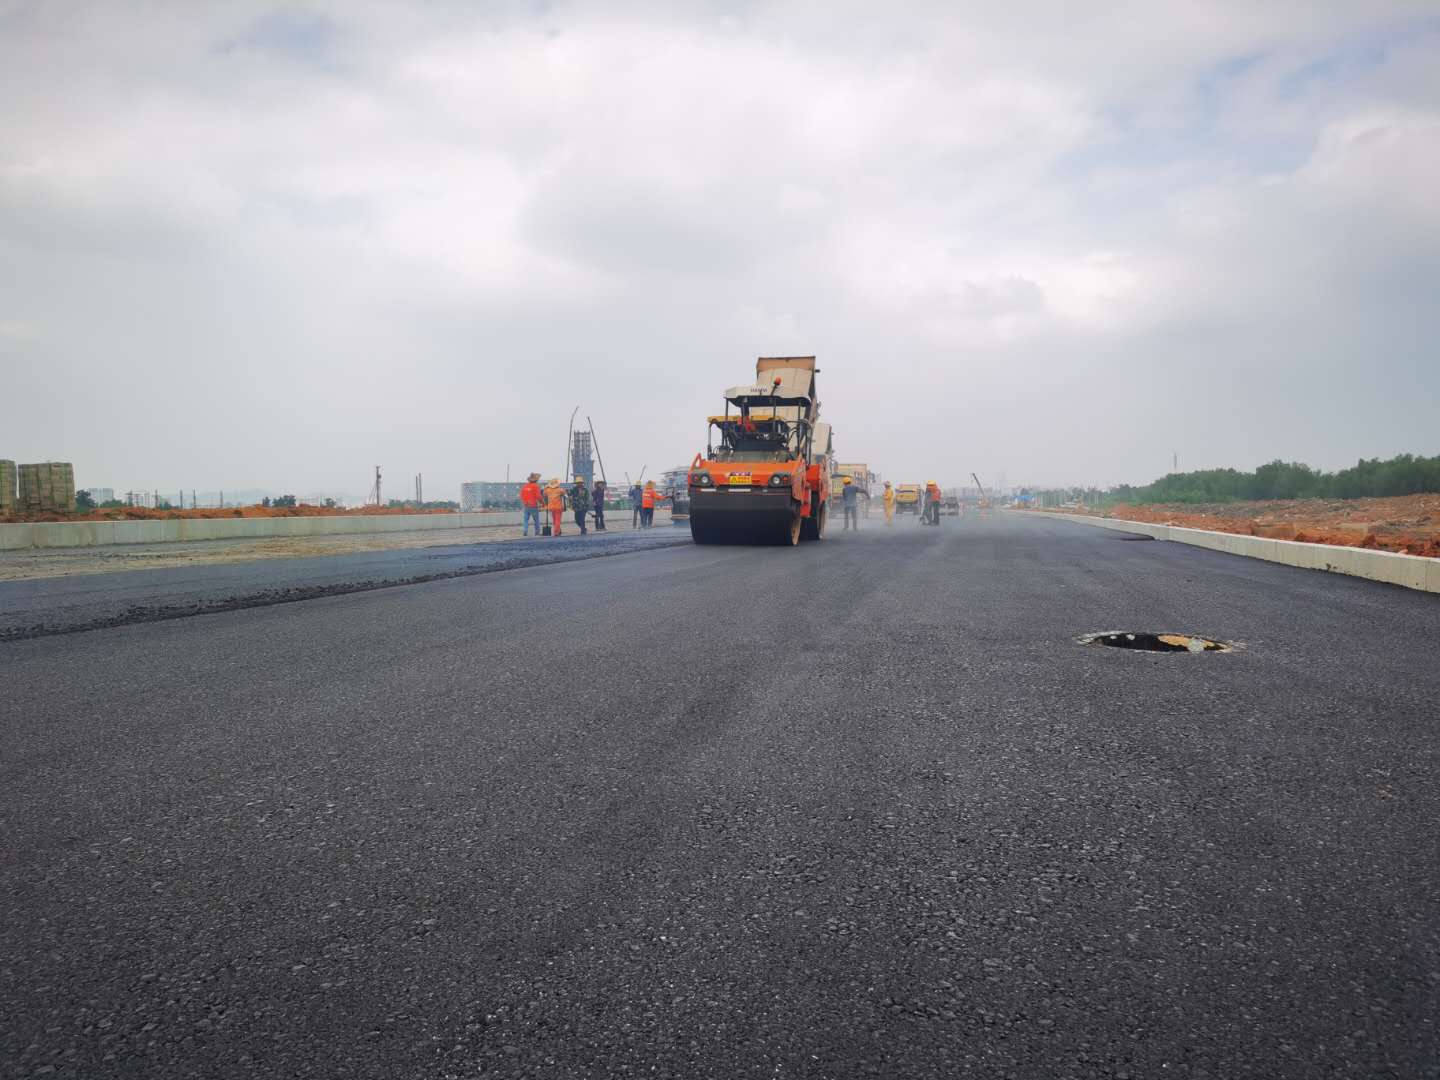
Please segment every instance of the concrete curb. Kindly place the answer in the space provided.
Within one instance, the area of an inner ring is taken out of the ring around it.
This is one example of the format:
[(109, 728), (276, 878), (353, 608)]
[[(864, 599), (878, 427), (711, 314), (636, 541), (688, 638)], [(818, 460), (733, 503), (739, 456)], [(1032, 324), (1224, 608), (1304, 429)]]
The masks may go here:
[(438, 529), (520, 527), (523, 515), (517, 510), (484, 513), (266, 518), (222, 518), (137, 521), (0, 524), (0, 551), (216, 540), (426, 531)]
[(1044, 511), (1011, 511), (1026, 515), (1068, 521), (1171, 541), (1300, 568), (1329, 571), (1433, 593), (1440, 593), (1440, 560), (1377, 550), (1298, 542), (1164, 525)]

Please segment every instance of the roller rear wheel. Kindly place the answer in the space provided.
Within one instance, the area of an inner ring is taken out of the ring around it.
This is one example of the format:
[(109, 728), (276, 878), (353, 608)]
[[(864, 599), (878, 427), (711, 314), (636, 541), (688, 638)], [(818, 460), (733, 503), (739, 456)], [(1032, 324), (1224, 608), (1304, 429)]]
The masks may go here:
[(797, 546), (801, 538), (803, 520), (799, 506), (796, 506), (788, 530), (781, 539), (781, 545), (786, 546)]
[(821, 540), (825, 536), (828, 514), (828, 503), (820, 503), (817, 508), (812, 510), (812, 515), (808, 518), (803, 519), (801, 539), (807, 541)]

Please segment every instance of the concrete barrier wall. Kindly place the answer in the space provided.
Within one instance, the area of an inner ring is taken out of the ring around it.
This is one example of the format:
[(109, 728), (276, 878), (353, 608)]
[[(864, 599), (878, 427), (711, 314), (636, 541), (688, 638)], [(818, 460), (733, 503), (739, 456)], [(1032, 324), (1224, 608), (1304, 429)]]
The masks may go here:
[(0, 550), (18, 550), (36, 548), (63, 548), (190, 541), (426, 531), (426, 530), (518, 526), (523, 522), (519, 510), (482, 513), (308, 517), (177, 519), (138, 521), (0, 524)]
[(1018, 513), (1073, 522), (1166, 540), (1305, 569), (1314, 569), (1349, 575), (1440, 594), (1440, 560), (1377, 550), (1305, 543), (1221, 532), (1089, 516), (1041, 511), (1014, 511)]

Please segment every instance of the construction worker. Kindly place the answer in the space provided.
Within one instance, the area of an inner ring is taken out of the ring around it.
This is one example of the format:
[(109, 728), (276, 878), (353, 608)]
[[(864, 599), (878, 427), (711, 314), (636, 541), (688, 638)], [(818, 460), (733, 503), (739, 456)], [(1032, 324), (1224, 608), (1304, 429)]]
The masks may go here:
[(557, 537), (562, 534), (561, 526), (562, 516), (564, 510), (565, 494), (558, 478), (551, 478), (544, 491), (546, 507), (551, 517), (552, 535)]
[(642, 521), (643, 491), (641, 485), (637, 482), (630, 488), (630, 497), (632, 508), (632, 528), (638, 528)]
[(569, 494), (569, 505), (574, 514), (575, 521), (582, 536), (587, 534), (586, 518), (590, 510), (591, 504), (590, 493), (583, 478), (577, 476)]
[(540, 510), (542, 498), (542, 493), (539, 483), (540, 475), (536, 473), (530, 473), (526, 483), (521, 486), (520, 493), (523, 515), (523, 530), (522, 535), (528, 536), (530, 524), (533, 519), (537, 537), (541, 534), (541, 523)]
[(893, 525), (895, 509), (895, 494), (891, 482), (885, 481), (882, 499), (885, 517), (885, 522), (888, 527)]
[(592, 498), (592, 511), (594, 518), (596, 531), (606, 531), (604, 516), (604, 506), (606, 494), (606, 484), (604, 480), (595, 480)]
[(842, 482), (842, 502), (844, 523), (843, 531), (849, 531), (852, 527), (858, 531), (858, 488), (854, 485), (853, 478), (845, 475)]
[(654, 480), (646, 482), (642, 491), (641, 512), (641, 524), (643, 528), (653, 527), (654, 513), (656, 504), (668, 497), (656, 489)]
[(925, 492), (925, 513), (929, 524), (938, 526), (941, 502), (943, 498), (937, 483), (933, 480), (926, 483)]

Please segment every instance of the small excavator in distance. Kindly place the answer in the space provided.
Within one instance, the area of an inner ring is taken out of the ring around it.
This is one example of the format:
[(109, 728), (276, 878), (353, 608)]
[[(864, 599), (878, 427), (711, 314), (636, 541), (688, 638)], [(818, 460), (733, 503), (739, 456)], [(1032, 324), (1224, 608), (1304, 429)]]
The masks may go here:
[[(709, 417), (708, 445), (704, 456), (697, 454), (689, 472), (690, 524), (695, 543), (771, 543), (794, 546), (802, 539), (819, 541), (825, 534), (829, 495), (828, 426), (819, 425), (815, 357), (761, 357), (756, 362), (756, 383), (727, 389), (725, 414)], [(825, 446), (817, 442), (817, 425), (825, 429)]]

